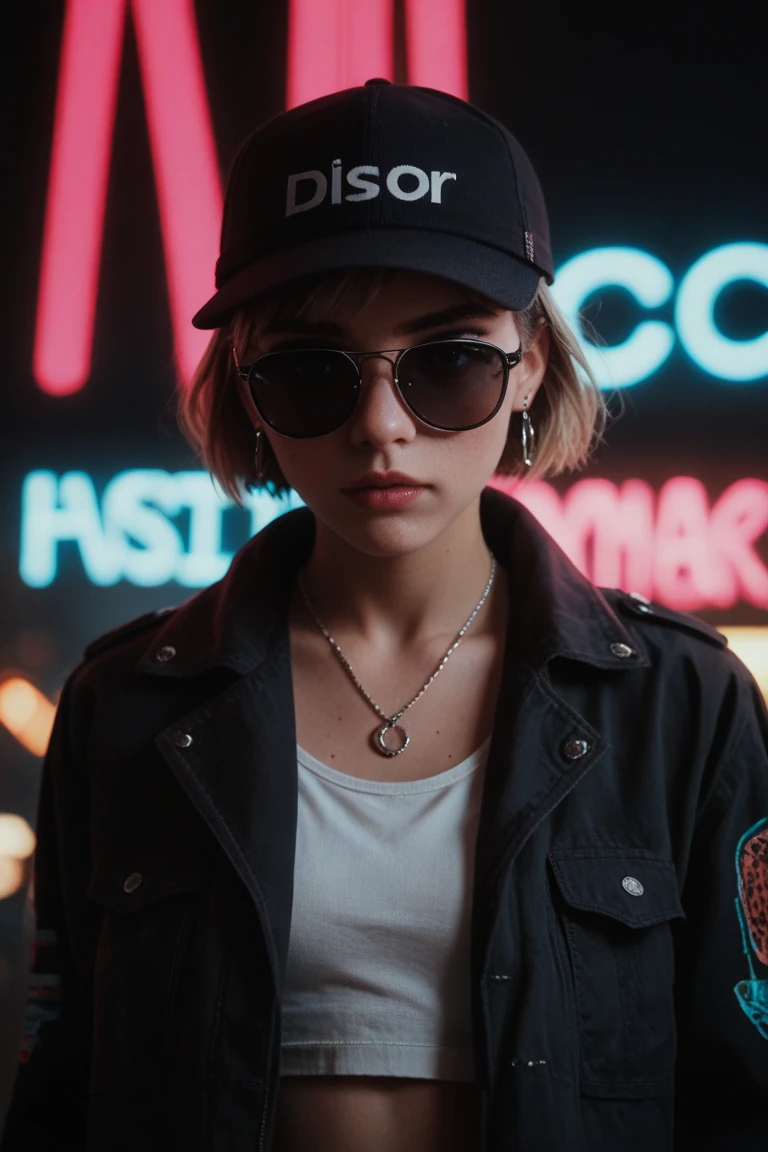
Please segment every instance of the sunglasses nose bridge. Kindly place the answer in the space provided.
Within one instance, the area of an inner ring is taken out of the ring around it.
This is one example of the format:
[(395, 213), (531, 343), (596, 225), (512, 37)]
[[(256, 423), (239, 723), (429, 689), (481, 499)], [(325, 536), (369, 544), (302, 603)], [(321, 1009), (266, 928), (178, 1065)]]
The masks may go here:
[(373, 358), (378, 358), (386, 360), (393, 367), (392, 380), (397, 386), (397, 365), (400, 354), (398, 350), (382, 350), (384, 351), (363, 352), (353, 354), (353, 358), (356, 364), (360, 378), (360, 383), (363, 384), (362, 373), (362, 365), (365, 360)]
[[(361, 364), (363, 360), (371, 358), (381, 358), (386, 360), (394, 366), (398, 353), (396, 350), (385, 350), (379, 351), (354, 353), (353, 356), (357, 363)], [(395, 359), (390, 358), (391, 355), (395, 355)]]

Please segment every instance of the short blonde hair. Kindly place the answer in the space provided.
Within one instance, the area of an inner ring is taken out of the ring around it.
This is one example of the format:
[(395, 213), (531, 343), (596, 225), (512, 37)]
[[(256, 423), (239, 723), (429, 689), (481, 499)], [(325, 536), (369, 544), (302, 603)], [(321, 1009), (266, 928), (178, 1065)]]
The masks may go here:
[[(328, 315), (336, 305), (351, 298), (362, 306), (372, 301), (382, 286), (400, 272), (395, 268), (354, 268), (314, 275), (262, 293), (235, 312), (228, 324), (216, 329), (201, 359), (190, 385), (179, 389), (177, 411), (181, 429), (223, 491), (239, 504), (244, 490), (262, 487), (278, 498), (291, 491), (267, 442), (264, 446), (266, 482), (257, 484), (254, 451), (254, 431), (239, 397), (231, 348), (235, 347), (239, 362), (268, 325), (299, 317), (314, 323)], [(506, 444), (494, 474), (540, 479), (583, 467), (602, 438), (608, 415), (607, 405), (578, 340), (542, 279), (530, 307), (514, 314), (525, 354), (539, 328), (548, 328), (550, 344), (547, 369), (529, 411), (535, 434), (535, 453), (532, 466), (523, 464), (520, 423), (511, 421)], [(486, 300), (481, 293), (472, 293), (478, 300)]]

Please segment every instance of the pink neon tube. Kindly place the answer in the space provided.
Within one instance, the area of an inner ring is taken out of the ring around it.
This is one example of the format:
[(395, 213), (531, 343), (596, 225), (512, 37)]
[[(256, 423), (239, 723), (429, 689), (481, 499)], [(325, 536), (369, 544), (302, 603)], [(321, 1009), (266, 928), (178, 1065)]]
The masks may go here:
[(338, 90), (362, 84), (371, 77), (394, 78), (393, 24), (393, 0), (289, 0), (286, 104), (287, 108)]
[(406, 43), (409, 84), (436, 88), (466, 100), (468, 95), (466, 17), (466, 0), (405, 0)]
[(178, 372), (182, 381), (188, 381), (212, 334), (192, 328), (191, 317), (214, 290), (214, 267), (218, 253), (223, 197), (192, 0), (132, 0), (156, 185)]
[(64, 395), (80, 390), (89, 375), (110, 152), (125, 15), (125, 0), (69, 0), (65, 15), (49, 183), (45, 215), (37, 315), (32, 368), (40, 388), (53, 395)]
[[(69, 0), (66, 12), (43, 243), (33, 370), (39, 386), (48, 393), (62, 396), (81, 390), (89, 375), (104, 226), (104, 216), (126, 10), (126, 0)], [(223, 199), (192, 0), (132, 0), (158, 203), (178, 374), (188, 380), (210, 336), (191, 327), (191, 317), (212, 290)]]

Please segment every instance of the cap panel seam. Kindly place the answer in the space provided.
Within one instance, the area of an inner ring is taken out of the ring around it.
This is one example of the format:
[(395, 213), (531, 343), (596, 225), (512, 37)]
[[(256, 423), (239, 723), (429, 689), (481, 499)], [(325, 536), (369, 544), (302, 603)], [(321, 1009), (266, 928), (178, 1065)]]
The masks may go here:
[[(375, 128), (377, 120), (377, 107), (381, 85), (371, 85), (372, 91), (370, 106), (370, 114), (366, 119), (365, 155), (371, 163), (374, 159), (372, 142), (376, 140)], [(367, 202), (367, 219), (369, 227), (382, 223), (381, 214), (380, 196), (376, 196)], [(364, 93), (369, 90), (363, 88)]]
[[(471, 112), (493, 129), (496, 135), (500, 138), (511, 168), (519, 213), (524, 225), (523, 233), (531, 231), (528, 216), (521, 197), (517, 169), (512, 150), (502, 128), (495, 118), (473, 105), (469, 105)], [(458, 104), (463, 105), (463, 102), (447, 93), (440, 93), (442, 97), (447, 97)], [(522, 261), (528, 263), (526, 256), (521, 256)]]
[[(519, 212), (524, 225), (524, 233), (529, 233), (531, 231), (527, 214), (520, 192), (517, 168), (512, 151), (508, 141), (501, 128), (492, 118), (488, 120), (496, 133), (501, 139), (506, 154), (510, 163), (512, 171)], [(527, 252), (523, 258), (527, 263)]]

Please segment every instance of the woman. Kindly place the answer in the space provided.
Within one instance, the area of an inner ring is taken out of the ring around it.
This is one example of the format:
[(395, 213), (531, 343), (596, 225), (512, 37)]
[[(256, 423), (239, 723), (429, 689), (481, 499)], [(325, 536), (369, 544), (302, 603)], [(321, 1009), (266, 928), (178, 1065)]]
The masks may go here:
[(765, 709), (753, 679), (709, 625), (587, 581), (518, 502), (487, 486), (494, 475), (546, 476), (583, 464), (606, 418), (600, 393), (547, 288), (554, 276), (540, 184), (518, 142), (493, 118), (446, 94), (374, 81), (278, 115), (243, 143), (228, 183), (216, 292), (193, 321), (215, 332), (181, 408), (184, 427), (223, 488), (238, 499), (243, 484), (299, 494), (306, 505), (271, 522), (238, 555), (225, 579), (171, 613), (146, 616), (96, 641), (66, 685), (43, 777), (37, 867), (38, 979), (60, 979), (61, 1014), (43, 1026), (20, 1078), (4, 1149), (58, 1147), (373, 1152), (588, 1152), (700, 1146), (721, 1151), (763, 1147), (768, 1101), (768, 1065), (761, 982), (746, 943), (764, 964), (768, 791)]

